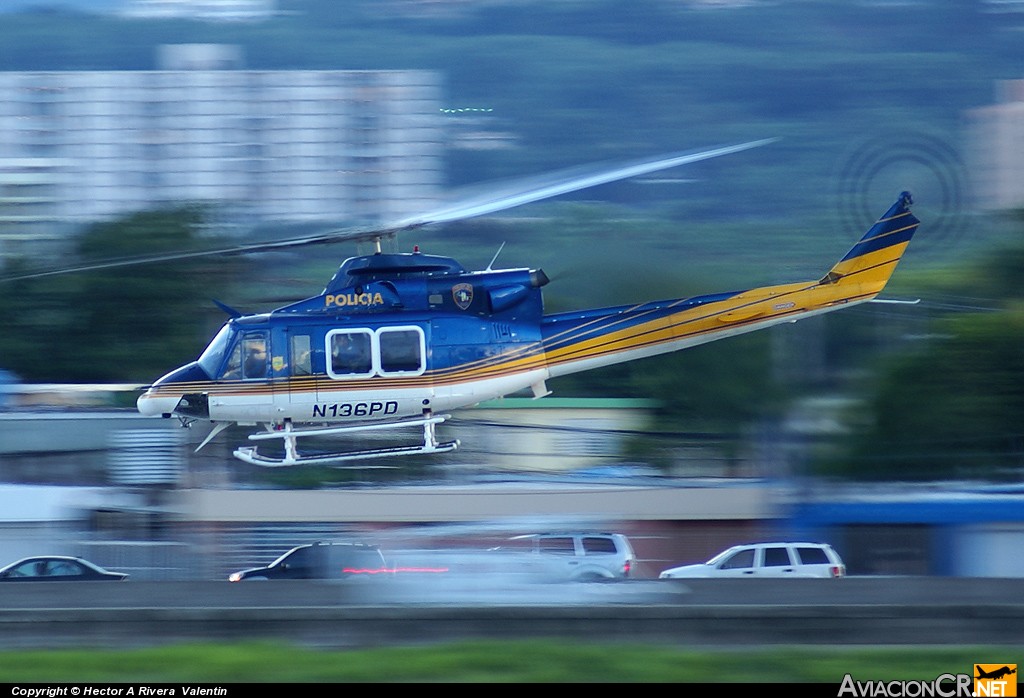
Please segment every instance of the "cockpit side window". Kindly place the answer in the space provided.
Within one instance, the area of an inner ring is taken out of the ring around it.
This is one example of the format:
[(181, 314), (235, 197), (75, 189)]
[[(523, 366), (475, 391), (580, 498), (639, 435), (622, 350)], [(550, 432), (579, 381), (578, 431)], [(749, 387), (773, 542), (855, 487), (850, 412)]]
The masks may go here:
[(236, 380), (241, 378), (242, 350), (242, 343), (238, 342), (233, 348), (221, 377), (226, 380)]
[(227, 380), (250, 379), (257, 379), (266, 378), (269, 373), (269, 358), (267, 333), (262, 331), (248, 332), (234, 345), (221, 378)]
[(266, 333), (260, 332), (246, 335), (242, 342), (242, 347), (244, 359), (243, 368), (243, 378), (248, 379), (267, 378), (269, 369), (269, 356)]

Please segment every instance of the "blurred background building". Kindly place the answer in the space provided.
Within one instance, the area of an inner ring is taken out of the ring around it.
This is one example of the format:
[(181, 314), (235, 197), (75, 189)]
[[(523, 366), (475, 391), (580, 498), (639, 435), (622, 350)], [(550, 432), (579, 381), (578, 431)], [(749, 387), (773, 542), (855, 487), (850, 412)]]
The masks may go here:
[(971, 174), (974, 190), (974, 200), (983, 210), (1004, 210), (1024, 207), (1024, 79), (997, 81), (996, 86), (996, 103), (970, 111), (968, 115), (969, 127), (968, 170)]
[(161, 46), (158, 71), (0, 72), (0, 254), (11, 254), (31, 241), (46, 243), (62, 238), (76, 225), (156, 207), (195, 203), (216, 204), (225, 215), (245, 216), (247, 221), (343, 223), (396, 220), (435, 205), (442, 179), (442, 139), (440, 133), (440, 76), (432, 71), (244, 70), (241, 51), (229, 45), (189, 45)]

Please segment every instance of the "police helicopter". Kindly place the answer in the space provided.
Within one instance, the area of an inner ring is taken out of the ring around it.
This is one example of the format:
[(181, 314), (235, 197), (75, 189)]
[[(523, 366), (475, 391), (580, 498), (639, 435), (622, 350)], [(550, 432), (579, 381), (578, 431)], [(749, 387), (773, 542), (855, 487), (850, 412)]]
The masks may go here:
[[(345, 231), (195, 254), (237, 253), (345, 240), (376, 242), (376, 253), (346, 259), (320, 294), (259, 314), (245, 315), (221, 305), (231, 316), (198, 358), (154, 381), (136, 401), (141, 414), (178, 418), (185, 427), (199, 421), (213, 424), (200, 449), (230, 425), (263, 426), (248, 437), (254, 444), (235, 448), (234, 457), (251, 464), (269, 467), (340, 463), (364, 459), (452, 451), (459, 442), (438, 440), (435, 428), (455, 410), (527, 389), (537, 398), (549, 394), (546, 382), (555, 377), (678, 350), (870, 301), (884, 288), (920, 221), (910, 212), (911, 196), (905, 191), (854, 246), (824, 276), (814, 280), (622, 306), (545, 314), (541, 290), (550, 280), (540, 268), (467, 270), (452, 258), (421, 253), (384, 253), (379, 243), (411, 228), (481, 215), (571, 191), (757, 147), (771, 141), (764, 140), (686, 153), (583, 175), (561, 176), (499, 196), (478, 198), (382, 229)], [(300, 439), (414, 428), (423, 437), (408, 445), (341, 452), (301, 452)], [(278, 442), (272, 453), (258, 451), (261, 442)]]

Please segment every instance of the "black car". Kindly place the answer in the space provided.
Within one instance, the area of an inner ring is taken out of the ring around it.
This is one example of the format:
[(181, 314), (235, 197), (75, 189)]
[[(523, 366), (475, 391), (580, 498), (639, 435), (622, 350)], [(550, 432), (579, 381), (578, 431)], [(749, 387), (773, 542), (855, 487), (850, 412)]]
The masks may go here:
[(0, 582), (31, 581), (122, 581), (128, 578), (128, 574), (106, 570), (93, 563), (81, 558), (66, 556), (39, 556), (21, 559), (0, 569)]
[(268, 566), (247, 569), (232, 573), (228, 580), (234, 582), (246, 580), (331, 579), (341, 579), (391, 573), (378, 546), (357, 543), (337, 542), (317, 542), (294, 547)]

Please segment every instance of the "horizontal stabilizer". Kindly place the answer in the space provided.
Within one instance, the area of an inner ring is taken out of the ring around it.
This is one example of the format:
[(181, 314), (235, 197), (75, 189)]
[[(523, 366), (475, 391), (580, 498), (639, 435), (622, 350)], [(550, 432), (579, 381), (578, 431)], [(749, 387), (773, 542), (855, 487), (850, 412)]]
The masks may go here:
[(870, 302), (883, 304), (904, 305), (915, 305), (921, 302), (920, 298), (912, 300), (894, 299), (887, 299), (873, 298)]

